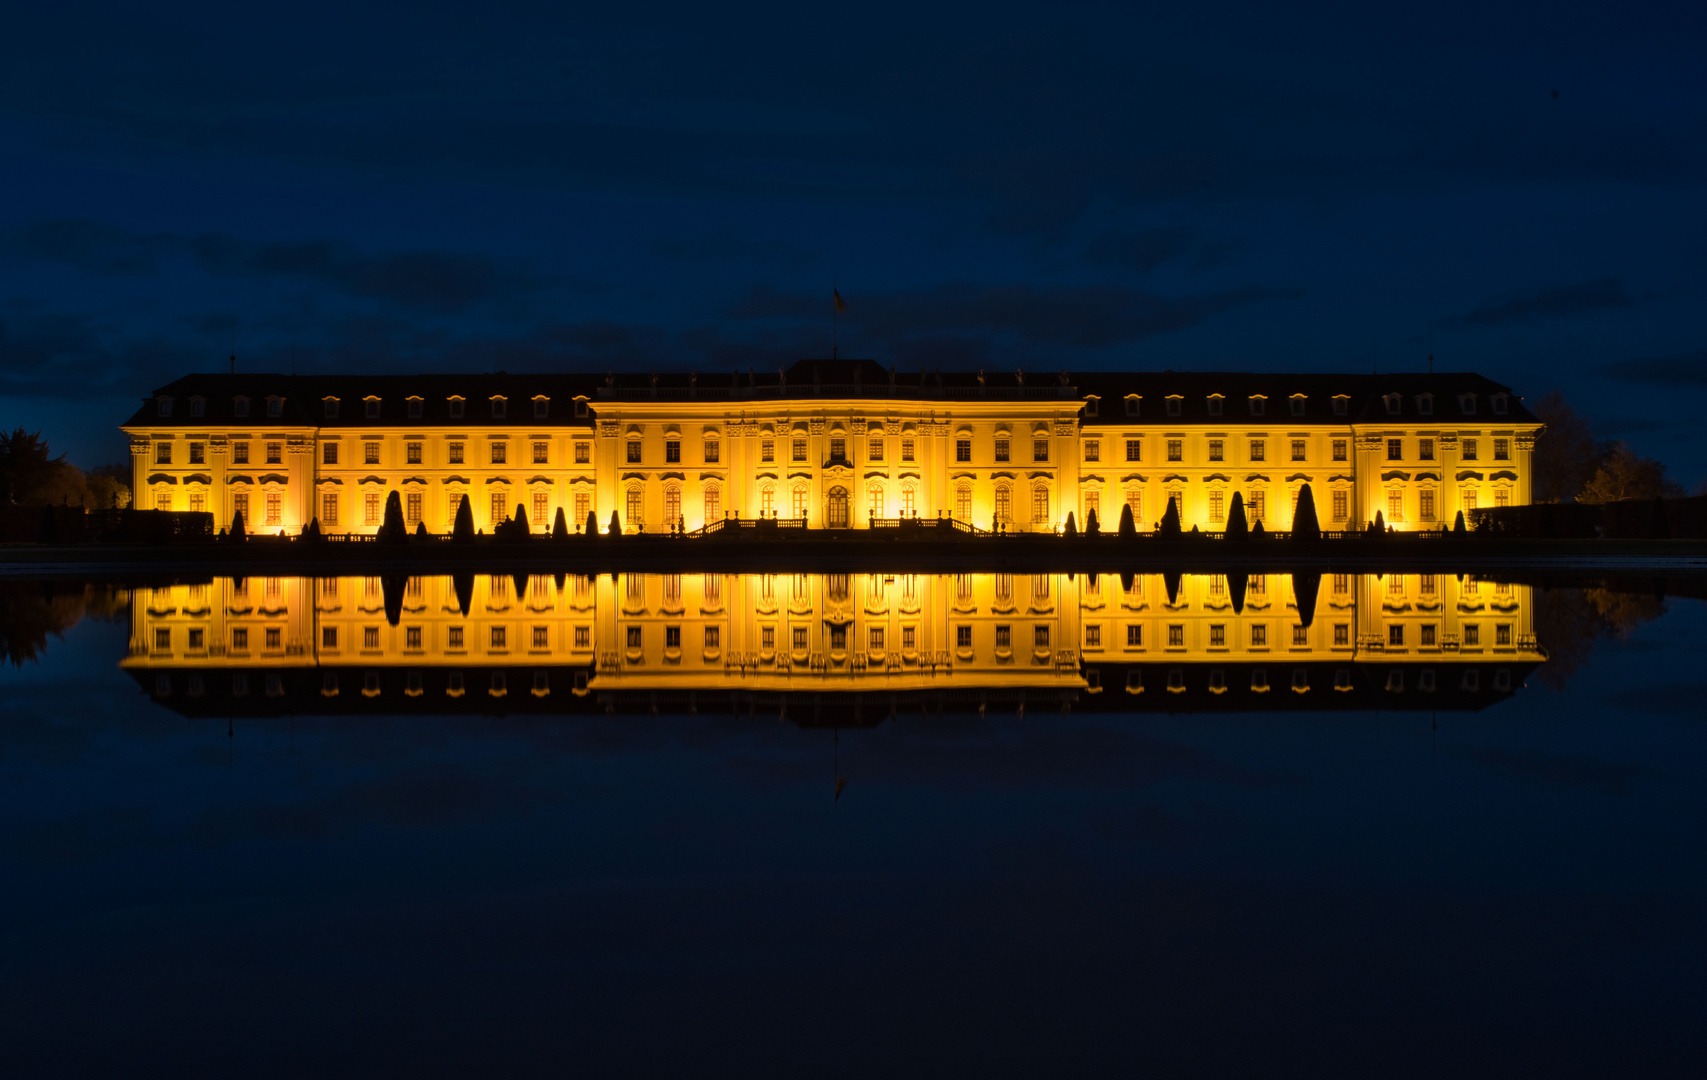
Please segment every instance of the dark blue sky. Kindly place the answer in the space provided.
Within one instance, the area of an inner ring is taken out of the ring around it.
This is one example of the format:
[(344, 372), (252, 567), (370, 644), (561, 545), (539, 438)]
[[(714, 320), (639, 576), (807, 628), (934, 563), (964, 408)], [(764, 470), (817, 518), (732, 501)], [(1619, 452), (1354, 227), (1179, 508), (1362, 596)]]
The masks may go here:
[(248, 370), (746, 369), (828, 351), (830, 281), (849, 299), (843, 350), (916, 367), (1421, 370), (1432, 338), (1439, 367), (1482, 370), (1533, 399), (1559, 386), (1610, 435), (1664, 458), (1687, 484), (1707, 477), (1698, 413), (1707, 402), (1707, 19), (1699, 5), (1440, 4), (1402, 10), (1372, 5), (777, 5), (433, 5), (366, 15), (346, 4), (52, 4), (8, 12), (0, 49), (0, 422), (41, 426), (82, 465), (125, 458), (113, 427), (149, 388), (189, 370), (221, 368), (233, 345)]

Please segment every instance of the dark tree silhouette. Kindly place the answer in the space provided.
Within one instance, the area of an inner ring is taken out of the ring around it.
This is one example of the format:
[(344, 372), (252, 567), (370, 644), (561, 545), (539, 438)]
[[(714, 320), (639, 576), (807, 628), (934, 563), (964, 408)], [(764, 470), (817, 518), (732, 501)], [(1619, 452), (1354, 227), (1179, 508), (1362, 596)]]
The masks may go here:
[(1178, 539), (1181, 534), (1181, 519), (1176, 497), (1170, 496), (1167, 508), (1160, 522), (1160, 534), (1163, 539)]
[(1294, 517), (1291, 535), (1294, 541), (1310, 542), (1321, 540), (1321, 530), (1310, 484), (1305, 484), (1300, 490)]
[(426, 526), (424, 520), (417, 523), (414, 533), (414, 537), (418, 540), (429, 539), (431, 535)]
[(1465, 536), (1468, 532), (1466, 525), (1464, 511), (1461, 509), (1456, 512), (1454, 523), (1452, 527), (1452, 533), (1456, 536)]
[(1369, 524), (1366, 531), (1366, 535), (1373, 537), (1379, 537), (1384, 535), (1385, 529), (1384, 521), (1382, 512), (1378, 510), (1374, 518)]
[(39, 431), (32, 433), (20, 427), (9, 433), (0, 432), (0, 503), (14, 502), (26, 506), (62, 505), (87, 505), (88, 489), (82, 472), (64, 460), (64, 455), (53, 457), (49, 446)]
[(1606, 449), (1595, 442), (1588, 422), (1570, 407), (1559, 390), (1553, 390), (1538, 400), (1532, 411), (1547, 425), (1536, 443), (1532, 458), (1533, 489), (1535, 502), (1566, 502), (1574, 500), (1594, 475), (1607, 455)]
[(1247, 539), (1250, 531), (1243, 500), (1242, 493), (1234, 492), (1228, 511), (1228, 518), (1225, 531), (1226, 539), (1234, 541)]
[(569, 536), (569, 532), (564, 508), (560, 507), (556, 511), (551, 535), (554, 540), (561, 541), (566, 540)]
[(613, 509), (610, 519), (608, 535), (613, 538), (621, 537), (622, 533), (622, 528), (620, 518), (618, 512)]
[(387, 496), (382, 523), (376, 535), (378, 541), (384, 543), (403, 543), (407, 540), (408, 532), (403, 513), (401, 498), (398, 491), (392, 490)]
[(301, 535), (301, 540), (309, 542), (317, 542), (321, 540), (322, 536), (322, 532), (317, 517), (310, 519), (309, 524), (303, 528)]
[(470, 501), (468, 496), (464, 493), (459, 503), (453, 525), (452, 540), (457, 543), (473, 543), (476, 534)]
[(1125, 503), (1122, 508), (1117, 530), (1118, 536), (1123, 539), (1135, 537), (1136, 533), (1135, 521), (1130, 503)]
[(1096, 508), (1092, 507), (1087, 512), (1085, 531), (1085, 536), (1095, 536), (1100, 535), (1100, 523)]
[(1066, 520), (1064, 528), (1064, 535), (1071, 537), (1079, 535), (1073, 511), (1069, 511)]
[(246, 540), (246, 526), (241, 511), (234, 512), (228, 536), (228, 540), (232, 542), (242, 542)]
[(589, 538), (595, 538), (600, 534), (595, 511), (589, 510), (584, 525), (584, 535)]

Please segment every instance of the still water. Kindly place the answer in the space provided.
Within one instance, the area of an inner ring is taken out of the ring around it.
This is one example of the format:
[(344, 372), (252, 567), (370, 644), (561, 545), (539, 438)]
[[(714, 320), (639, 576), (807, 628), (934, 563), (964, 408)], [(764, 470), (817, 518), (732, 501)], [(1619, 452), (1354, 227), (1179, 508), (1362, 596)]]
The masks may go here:
[(1707, 854), (1706, 607), (1641, 589), (1551, 589), (1453, 576), (691, 575), (0, 582), (0, 874), (0, 1038), (11, 1075), (929, 1074), (1702, 1075)]

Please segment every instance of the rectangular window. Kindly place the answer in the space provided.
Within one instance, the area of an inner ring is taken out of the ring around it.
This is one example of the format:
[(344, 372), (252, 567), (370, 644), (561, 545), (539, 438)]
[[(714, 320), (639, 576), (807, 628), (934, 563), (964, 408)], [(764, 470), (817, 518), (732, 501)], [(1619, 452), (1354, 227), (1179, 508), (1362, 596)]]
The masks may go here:
[(1129, 490), (1126, 494), (1126, 503), (1130, 508), (1135, 525), (1142, 521), (1142, 493), (1138, 490)]
[(246, 527), (253, 524), (249, 511), (249, 497), (247, 493), (238, 493), (233, 495), (233, 508), (236, 516), (240, 516), (243, 520)]
[(321, 521), (322, 526), (336, 526), (338, 522), (338, 497), (336, 493), (324, 493), (322, 496)]
[(1209, 495), (1210, 519), (1215, 522), (1221, 522), (1225, 520), (1224, 494), (1220, 491), (1211, 491)]
[(1047, 462), (1049, 459), (1049, 441), (1046, 439), (1038, 439), (1034, 441), (1034, 462)]
[(1510, 440), (1505, 438), (1496, 438), (1493, 440), (1494, 446), (1494, 460), (1499, 461), (1503, 461), (1510, 460)]
[(1180, 648), (1184, 647), (1184, 628), (1183, 624), (1169, 624), (1167, 629), (1168, 633), (1168, 647), (1173, 648)]
[(1225, 638), (1225, 626), (1222, 624), (1214, 624), (1209, 627), (1209, 647), (1214, 648), (1225, 647), (1226, 643)]
[(1215, 462), (1219, 462), (1224, 460), (1224, 441), (1219, 439), (1212, 439), (1208, 441), (1208, 460)]
[(956, 462), (965, 463), (971, 461), (971, 439), (957, 439), (955, 445), (955, 458)]
[(1419, 494), (1419, 513), (1421, 520), (1432, 522), (1436, 519), (1435, 492), (1430, 489), (1424, 489)]
[(382, 506), (380, 493), (369, 492), (364, 495), (365, 509), (364, 525), (376, 526), (382, 523)]
[(626, 445), (626, 461), (630, 464), (639, 464), (642, 460), (642, 443), (637, 440), (631, 440)]
[(575, 494), (575, 520), (572, 524), (577, 527), (583, 526), (590, 511), (590, 495), (584, 492)]
[(709, 524), (722, 518), (721, 497), (720, 489), (715, 486), (709, 486), (704, 489), (703, 496), (703, 519), (705, 524)]
[(995, 461), (1001, 463), (1007, 463), (1010, 459), (1010, 449), (1011, 443), (1009, 439), (999, 438), (994, 441), (994, 449)]
[(1142, 636), (1142, 626), (1138, 624), (1129, 624), (1126, 628), (1126, 644), (1128, 648), (1141, 648), (1143, 643)]
[(1033, 524), (1046, 524), (1050, 521), (1049, 504), (1049, 494), (1046, 488), (1039, 486), (1033, 490)]
[(536, 441), (532, 443), (532, 463), (537, 464), (549, 464), (549, 442)]
[(489, 649), (500, 650), (507, 648), (507, 628), (503, 626), (492, 626), (489, 632)]
[(574, 460), (575, 464), (590, 464), (590, 443), (582, 442), (576, 442), (574, 445)]
[(447, 627), (447, 648), (457, 650), (464, 648), (464, 628), (459, 626)]
[(1345, 462), (1348, 458), (1348, 440), (1342, 439), (1336, 439), (1332, 441), (1332, 460), (1336, 462)]
[(249, 443), (245, 441), (240, 441), (232, 443), (232, 459), (234, 464), (249, 464)]
[(171, 464), (172, 460), (172, 448), (170, 443), (164, 442), (159, 442), (155, 444), (155, 464)]
[(322, 631), (322, 648), (327, 649), (336, 649), (338, 646), (338, 630), (334, 627), (324, 627)]
[(532, 522), (534, 526), (542, 527), (548, 524), (547, 518), (549, 511), (549, 493), (542, 491), (534, 491), (532, 495)]
[(1295, 624), (1292, 628), (1292, 645), (1295, 647), (1303, 647), (1308, 645), (1309, 641), (1307, 628), (1300, 624)]
[(1501, 489), (1494, 492), (1494, 503), (1496, 508), (1507, 507), (1510, 503), (1510, 494), (1508, 490)]
[(804, 438), (794, 438), (791, 444), (791, 454), (793, 462), (805, 462), (807, 459), (808, 440)]
[(1259, 624), (1250, 626), (1250, 646), (1259, 648), (1267, 646), (1266, 625)]
[(1388, 636), (1387, 643), (1389, 647), (1403, 647), (1405, 643), (1404, 625), (1392, 625), (1388, 627)]
[(534, 626), (532, 629), (532, 643), (531, 647), (534, 649), (547, 649), (549, 646), (549, 629), (545, 626)]
[(1474, 489), (1465, 491), (1462, 495), (1463, 508), (1466, 512), (1474, 510), (1478, 504), (1478, 494)]
[(448, 462), (451, 464), (464, 464), (464, 452), (465, 444), (458, 442), (453, 442), (448, 445)]
[(1463, 439), (1462, 446), (1462, 459), (1466, 461), (1474, 461), (1478, 460), (1478, 440), (1473, 438)]
[(915, 459), (915, 440), (911, 438), (902, 438), (902, 462), (913, 462)]
[(201, 442), (191, 442), (189, 445), (189, 464), (205, 464), (205, 444)]
[(972, 508), (972, 493), (970, 487), (961, 486), (956, 488), (955, 499), (955, 517), (961, 521), (970, 521)]
[(885, 628), (875, 626), (869, 628), (868, 639), (869, 649), (876, 651), (880, 651), (884, 649), (885, 636)]
[(1419, 645), (1426, 647), (1430, 647), (1436, 645), (1436, 627), (1431, 624), (1420, 626), (1420, 636)]
[(720, 648), (720, 627), (714, 626), (705, 626), (703, 630), (703, 647), (708, 650), (714, 650)]
[(868, 439), (868, 459), (872, 462), (882, 462), (884, 459), (884, 440), (880, 437)]
[(205, 512), (206, 495), (198, 492), (192, 491), (188, 496), (188, 509), (192, 512)]
[(956, 638), (956, 647), (960, 649), (968, 649), (972, 648), (972, 628), (968, 625), (960, 625), (955, 628)]
[(1386, 521), (1395, 522), (1403, 520), (1403, 492), (1398, 490), (1393, 490), (1388, 492)]
[(423, 494), (416, 492), (412, 492), (405, 497), (405, 515), (406, 523), (412, 527), (420, 524), (423, 519)]
[(765, 439), (761, 441), (761, 462), (768, 463), (774, 462), (775, 458), (775, 442), (771, 439)]
[(681, 440), (665, 440), (665, 459), (666, 463), (679, 463), (681, 460)]
[(158, 651), (170, 650), (170, 628), (157, 628), (154, 633), (155, 643), (154, 647)]
[(232, 642), (231, 647), (233, 652), (246, 652), (248, 648), (248, 629), (239, 627), (232, 630)]
[(1480, 642), (1479, 631), (1479, 625), (1475, 624), (1466, 624), (1463, 628), (1463, 637), (1465, 646), (1479, 646)]
[(1387, 460), (1392, 461), (1399, 461), (1403, 460), (1402, 451), (1402, 440), (1395, 438), (1387, 440)]
[(1341, 490), (1332, 491), (1331, 497), (1332, 519), (1336, 521), (1345, 521), (1348, 515), (1348, 492)]
[(376, 442), (368, 442), (364, 444), (364, 463), (368, 465), (378, 465), (380, 462), (380, 444)]
[(591, 628), (586, 626), (578, 626), (574, 628), (574, 648), (581, 649), (589, 648), (591, 643)]
[(1167, 441), (1167, 460), (1171, 462), (1179, 462), (1183, 460), (1183, 440), (1175, 439), (1171, 439)]
[(1007, 650), (1011, 648), (1011, 627), (1007, 625), (997, 625), (995, 628), (995, 647), (999, 650)]
[(265, 524), (269, 526), (279, 526), (282, 522), (282, 496), (276, 493), (268, 493), (265, 497)]
[(491, 494), (490, 501), (490, 523), (494, 527), (507, 519), (507, 494), (498, 490)]
[(1050, 645), (1050, 628), (1046, 625), (1036, 625), (1034, 628), (1034, 649), (1047, 649)]
[(406, 463), (412, 465), (418, 465), (422, 464), (423, 458), (423, 444), (420, 442), (408, 442), (406, 445)]
[(1342, 647), (1349, 646), (1350, 642), (1350, 631), (1349, 624), (1340, 623), (1333, 626), (1333, 645), (1337, 647)]
[(641, 523), (643, 519), (643, 492), (639, 487), (629, 488), (626, 494), (625, 507), (627, 520), (625, 524), (632, 525)]
[(1246, 508), (1250, 519), (1253, 523), (1259, 521), (1266, 521), (1266, 492), (1261, 490), (1254, 490), (1248, 493), (1246, 501)]
[(405, 648), (413, 650), (418, 650), (422, 648), (423, 632), (421, 627), (408, 627), (405, 632)]
[(490, 444), (490, 464), (505, 464), (507, 461), (507, 443), (502, 441), (495, 441)]
[(1254, 439), (1250, 441), (1250, 461), (1255, 462), (1260, 462), (1265, 460), (1265, 440), (1258, 439)]
[(830, 646), (832, 650), (838, 651), (845, 650), (847, 646), (847, 627), (843, 625), (835, 625), (830, 628)]
[(902, 628), (902, 646), (904, 650), (913, 650), (916, 646), (916, 628), (912, 626), (908, 626)]
[(379, 631), (377, 627), (363, 627), (363, 649), (378, 649), (380, 645)]
[(1421, 438), (1419, 441), (1419, 460), (1426, 461), (1432, 461), (1435, 457), (1434, 450), (1435, 440), (1432, 438)]
[(716, 440), (705, 440), (703, 445), (704, 461), (707, 464), (716, 464), (720, 462), (720, 442)]
[(807, 649), (808, 645), (808, 630), (804, 627), (796, 627), (792, 629), (792, 646), (794, 650), (801, 651)]
[(1136, 462), (1141, 461), (1141, 440), (1137, 439), (1127, 439), (1125, 442), (1125, 460), (1129, 462)]
[(1291, 461), (1296, 462), (1302, 462), (1306, 460), (1306, 447), (1307, 445), (1305, 440), (1292, 440), (1290, 445), (1291, 447)]
[(1085, 443), (1084, 452), (1086, 462), (1098, 462), (1100, 459), (1100, 440), (1089, 440)]

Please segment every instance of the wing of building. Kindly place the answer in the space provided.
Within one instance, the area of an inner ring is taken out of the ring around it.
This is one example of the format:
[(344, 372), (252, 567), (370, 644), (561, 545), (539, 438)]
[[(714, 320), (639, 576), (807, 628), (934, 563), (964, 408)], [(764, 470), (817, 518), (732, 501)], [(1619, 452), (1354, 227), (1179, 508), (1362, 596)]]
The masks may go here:
[(1186, 528), (1221, 529), (1237, 493), (1251, 522), (1286, 531), (1301, 488), (1310, 485), (1323, 528), (1359, 528), (1377, 516), (1400, 530), (1440, 528), (1460, 510), (1530, 502), (1532, 449), (1542, 426), (1507, 387), (1472, 373), (1353, 375), (1210, 372), (900, 374), (868, 361), (807, 361), (781, 371), (691, 375), (489, 374), (396, 376), (189, 375), (155, 391), (127, 422), (138, 507), (211, 512), (222, 528), (239, 512), (250, 530), (297, 532), (315, 518), (325, 532), (373, 532), (391, 492), (399, 493), (409, 526), (448, 531), (465, 496), (482, 531), (514, 516), (519, 505), (536, 531), (548, 530), (561, 509), (572, 529), (617, 515), (626, 531), (692, 529), (732, 516), (801, 519), (810, 528), (858, 528), (902, 517), (945, 517), (1018, 531), (1058, 531), (1071, 512), (1082, 527), (1092, 513), (1110, 530), (1128, 505), (1139, 528), (1152, 528), (1174, 498)]

